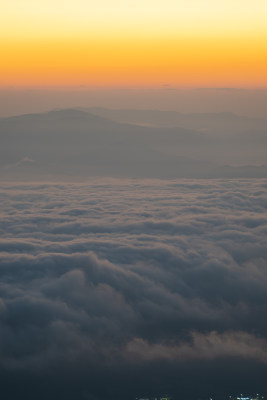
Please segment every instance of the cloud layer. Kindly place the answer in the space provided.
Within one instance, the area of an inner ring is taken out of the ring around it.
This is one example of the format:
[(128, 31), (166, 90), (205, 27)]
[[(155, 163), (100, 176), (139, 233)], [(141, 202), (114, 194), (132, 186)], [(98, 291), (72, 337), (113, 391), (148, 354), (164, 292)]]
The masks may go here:
[[(0, 293), (0, 374), (5, 381), (4, 390), (13, 400), (23, 391), (25, 398), (78, 399), (123, 398), (168, 392), (174, 396), (186, 395), (192, 398), (209, 395), (212, 390), (222, 394), (243, 389), (264, 391), (267, 366), (267, 324), (266, 320), (267, 298), (267, 249), (266, 244), (267, 222), (267, 180), (185, 180), (165, 181), (112, 180), (90, 181), (83, 184), (5, 184), (1, 188)], [(17, 383), (10, 388), (10, 382)]]

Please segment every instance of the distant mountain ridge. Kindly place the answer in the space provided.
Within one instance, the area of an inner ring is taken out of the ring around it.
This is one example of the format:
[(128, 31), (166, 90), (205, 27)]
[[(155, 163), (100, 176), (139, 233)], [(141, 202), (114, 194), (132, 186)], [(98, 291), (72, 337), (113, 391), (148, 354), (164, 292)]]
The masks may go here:
[(10, 123), (8, 122), (15, 123), (16, 121), (23, 122), (21, 121), (30, 122), (35, 122), (35, 121), (39, 123), (43, 121), (47, 122), (50, 121), (61, 121), (59, 120), (65, 121), (69, 120), (70, 121), (86, 121), (87, 123), (100, 124), (108, 123), (109, 124), (113, 122), (110, 119), (85, 111), (74, 108), (72, 109), (57, 109), (46, 112), (40, 113), (26, 114), (18, 115), (11, 117), (4, 118), (0, 118), (0, 123)]
[(100, 108), (79, 108), (82, 110), (104, 117), (109, 118), (117, 122), (136, 124), (149, 124), (153, 126), (164, 127), (178, 127), (197, 130), (198, 131), (205, 129), (210, 132), (212, 131), (215, 133), (225, 131), (225, 129), (233, 129), (237, 132), (246, 131), (249, 129), (262, 130), (267, 130), (267, 120), (258, 118), (254, 118), (238, 115), (230, 112), (212, 113), (199, 113), (185, 114), (172, 110), (168, 111), (160, 110), (122, 109), (109, 109), (98, 107)]
[[(77, 109), (57, 109), (45, 113), (35, 114), (29, 114), (0, 119), (0, 177), (7, 178), (12, 176), (25, 177), (63, 176), (68, 177), (82, 176), (147, 177), (158, 178), (195, 177), (199, 178), (212, 177), (267, 177), (266, 157), (267, 141), (267, 131), (257, 129), (244, 131), (237, 129), (223, 131), (219, 128), (215, 132), (175, 126), (153, 126), (149, 127), (122, 121), (118, 122), (108, 116), (93, 114), (93, 108), (89, 111)], [(244, 120), (229, 113), (223, 117), (232, 119)], [(218, 119), (217, 114), (211, 114), (213, 119)], [(208, 113), (203, 118), (208, 122)], [(223, 119), (221, 114), (219, 119)]]

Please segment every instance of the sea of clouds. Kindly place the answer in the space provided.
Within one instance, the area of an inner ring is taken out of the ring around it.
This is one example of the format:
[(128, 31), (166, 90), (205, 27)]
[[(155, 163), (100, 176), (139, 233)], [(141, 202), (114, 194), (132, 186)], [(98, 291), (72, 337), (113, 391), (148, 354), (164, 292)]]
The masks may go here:
[[(21, 390), (11, 386), (13, 381), (30, 398), (61, 398), (65, 387), (64, 399), (90, 399), (124, 397), (129, 393), (168, 390), (176, 393), (195, 393), (191, 386), (188, 369), (193, 372), (197, 390), (208, 391), (210, 387), (204, 376), (211, 374), (222, 392), (218, 376), (223, 373), (232, 390), (236, 388), (231, 366), (237, 367), (236, 382), (250, 376), (244, 387), (250, 389), (255, 381), (262, 389), (267, 366), (267, 212), (267, 179), (215, 180), (92, 180), (85, 183), (29, 184), (11, 183), (1, 185), (0, 233), (0, 377), (7, 382), (6, 390)], [(183, 381), (175, 384), (173, 378), (177, 372)], [(229, 370), (229, 374), (221, 371), (222, 365)], [(36, 389), (30, 385), (34, 380)]]

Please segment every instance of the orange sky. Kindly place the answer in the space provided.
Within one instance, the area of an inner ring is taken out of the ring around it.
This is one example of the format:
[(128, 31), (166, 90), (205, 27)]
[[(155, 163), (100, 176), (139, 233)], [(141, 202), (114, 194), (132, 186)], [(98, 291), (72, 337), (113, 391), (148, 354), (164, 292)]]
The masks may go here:
[(213, 0), (193, 0), (137, 1), (101, 0), (96, 4), (82, 0), (57, 0), (56, 5), (51, 1), (11, 0), (1, 9), (0, 24), (0, 44), (1, 52), (0, 75), (0, 86), (24, 87), (29, 86), (77, 86), (81, 85), (96, 86), (158, 86), (165, 85), (187, 87), (216, 87), (220, 86), (235, 87), (267, 87), (267, 2), (262, 0), (248, 1), (235, 0), (234, 5), (228, 0), (223, 3)]

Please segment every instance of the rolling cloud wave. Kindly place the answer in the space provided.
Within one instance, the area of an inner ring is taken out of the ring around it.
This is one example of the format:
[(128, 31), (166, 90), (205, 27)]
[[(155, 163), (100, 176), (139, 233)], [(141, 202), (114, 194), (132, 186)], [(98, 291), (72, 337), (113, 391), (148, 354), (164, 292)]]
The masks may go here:
[[(119, 396), (126, 396), (130, 383), (127, 373), (131, 374), (133, 382), (139, 382), (136, 390), (147, 390), (162, 363), (166, 363), (184, 374), (189, 365), (194, 369), (201, 361), (205, 372), (218, 368), (218, 360), (223, 360), (231, 372), (231, 365), (255, 365), (265, 371), (267, 362), (266, 283), (267, 251), (266, 247), (267, 217), (266, 180), (232, 180), (122, 181), (91, 181), (86, 184), (4, 184), (1, 189), (0, 292), (0, 372), (15, 377), (22, 370), (28, 378), (35, 374), (47, 377), (54, 371), (54, 379), (75, 375), (83, 388), (77, 398), (111, 397), (120, 375), (125, 381), (119, 389)], [(167, 371), (154, 386), (158, 391), (163, 386), (178, 394), (178, 389), (171, 386)], [(104, 377), (109, 383), (105, 389), (96, 385)], [(73, 398), (73, 393), (69, 387), (65, 398)], [(140, 378), (147, 373), (147, 384)], [(235, 387), (228, 375), (230, 386)]]

